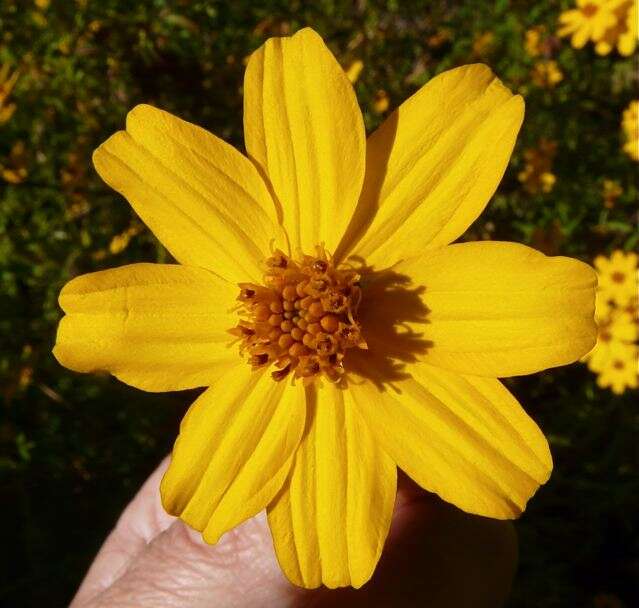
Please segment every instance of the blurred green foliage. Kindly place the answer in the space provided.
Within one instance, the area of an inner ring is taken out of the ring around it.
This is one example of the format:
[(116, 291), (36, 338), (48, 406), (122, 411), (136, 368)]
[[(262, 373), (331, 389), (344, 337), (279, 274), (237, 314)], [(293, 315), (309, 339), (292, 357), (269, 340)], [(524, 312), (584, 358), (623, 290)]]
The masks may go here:
[[(99, 180), (90, 162), (92, 149), (124, 124), (126, 112), (139, 102), (151, 103), (208, 128), (236, 146), (242, 148), (242, 80), (245, 57), (269, 36), (287, 34), (307, 24), (319, 31), (345, 67), (358, 58), (365, 66), (355, 86), (370, 131), (385, 117), (374, 111), (373, 101), (380, 88), (387, 92), (393, 108), (438, 72), (463, 63), (483, 61), (527, 101), (527, 115), (511, 165), (495, 198), (465, 237), (517, 240), (549, 252), (567, 254), (589, 261), (598, 253), (637, 247), (637, 166), (622, 151), (621, 113), (637, 92), (636, 60), (597, 56), (589, 49), (577, 51), (553, 36), (557, 16), (570, 2), (501, 0), (465, 2), (380, 0), (250, 1), (88, 0), (41, 2), (6, 0), (0, 3), (0, 62), (20, 71), (10, 99), (17, 105), (14, 115), (0, 127), (0, 166), (18, 162), (28, 171), (21, 184), (0, 180), (0, 393), (3, 399), (0, 427), (0, 507), (2, 515), (0, 606), (62, 606), (68, 601), (103, 538), (139, 484), (171, 446), (180, 418), (194, 394), (149, 395), (132, 389), (106, 376), (81, 376), (62, 369), (50, 354), (60, 313), (55, 299), (64, 282), (77, 274), (136, 261), (166, 261), (169, 255), (137, 221), (127, 203)], [(550, 437), (556, 466), (551, 482), (539, 492), (518, 524), (521, 542), (520, 570), (512, 594), (511, 606), (637, 606), (638, 561), (636, 436), (638, 424), (637, 394), (618, 397), (598, 389), (582, 364), (507, 383)], [(525, 167), (524, 149), (537, 147), (543, 138), (557, 143), (551, 170), (557, 180), (551, 191), (531, 193), (516, 177)], [(536, 61), (554, 59), (564, 77), (555, 87), (538, 86), (530, 77)], [(545, 26), (546, 48), (538, 58), (525, 51), (525, 32), (534, 26)], [(624, 192), (611, 204), (603, 204), (603, 179), (616, 180)], [(25, 144), (25, 160), (10, 158), (17, 141)], [(114, 247), (110, 241), (130, 228), (130, 237)]]

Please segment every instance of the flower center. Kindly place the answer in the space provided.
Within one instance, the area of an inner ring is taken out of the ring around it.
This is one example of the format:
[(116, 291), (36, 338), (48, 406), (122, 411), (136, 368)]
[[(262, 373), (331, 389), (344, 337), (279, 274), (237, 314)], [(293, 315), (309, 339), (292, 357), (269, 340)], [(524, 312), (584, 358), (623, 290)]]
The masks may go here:
[(625, 274), (622, 272), (616, 271), (612, 273), (611, 278), (613, 282), (618, 283), (623, 283), (625, 279)]
[(323, 375), (336, 383), (344, 373), (343, 359), (347, 350), (354, 347), (366, 349), (367, 345), (361, 333), (361, 328), (355, 317), (361, 298), (360, 275), (352, 268), (337, 268), (322, 247), (318, 246), (316, 256), (303, 255), (300, 260), (293, 260), (277, 249), (266, 261), (263, 284), (241, 283), (238, 298), (240, 322), (230, 332), (241, 339), (240, 352), (247, 355), (247, 361), (255, 370), (272, 364), (277, 368), (271, 374), (277, 382), (290, 374), (309, 382)]
[(585, 17), (590, 18), (594, 16), (598, 11), (598, 7), (594, 4), (589, 3), (584, 6), (583, 6), (581, 10)]

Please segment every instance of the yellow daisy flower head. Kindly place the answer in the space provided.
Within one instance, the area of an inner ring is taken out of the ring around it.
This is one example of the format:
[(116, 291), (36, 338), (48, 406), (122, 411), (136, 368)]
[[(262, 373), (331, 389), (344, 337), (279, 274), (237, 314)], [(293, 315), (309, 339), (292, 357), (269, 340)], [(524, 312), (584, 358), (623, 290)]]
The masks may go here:
[(624, 111), (622, 117), (622, 126), (625, 138), (625, 143), (623, 147), (624, 152), (634, 160), (639, 162), (639, 100), (633, 100)]
[(364, 67), (363, 60), (357, 59), (351, 62), (346, 70), (346, 74), (350, 82), (354, 83), (358, 80), (361, 73)]
[(597, 42), (603, 38), (606, 32), (617, 24), (617, 19), (614, 12), (613, 4), (617, 4), (615, 0), (577, 0), (576, 8), (565, 11), (560, 15), (559, 20), (560, 27), (557, 34), (561, 37), (570, 36), (572, 46), (577, 49), (583, 48), (588, 41)]
[(546, 35), (546, 28), (543, 26), (535, 26), (529, 29), (525, 32), (524, 47), (527, 53), (531, 57), (537, 57), (541, 55), (544, 50), (543, 45), (543, 41)]
[(10, 66), (8, 63), (4, 63), (0, 68), (0, 125), (6, 123), (12, 116), (16, 109), (16, 104), (8, 101), (9, 98), (14, 87), (17, 82), (19, 74), (17, 70), (10, 72)]
[(617, 181), (604, 178), (602, 186), (602, 196), (605, 208), (610, 209), (614, 208), (617, 200), (623, 193), (623, 189)]
[(388, 109), (390, 105), (390, 100), (385, 90), (381, 89), (375, 93), (373, 100), (373, 109), (375, 113), (380, 114), (385, 113)]
[(439, 28), (433, 35), (429, 36), (426, 40), (426, 45), (430, 48), (434, 49), (439, 48), (443, 45), (451, 40), (453, 36), (452, 31), (446, 28)]
[(477, 35), (473, 41), (472, 48), (472, 52), (474, 56), (480, 58), (490, 53), (494, 47), (495, 37), (494, 32), (488, 31)]
[(552, 165), (557, 152), (557, 143), (542, 137), (535, 148), (528, 148), (524, 150), (523, 157), (525, 162), (524, 167), (518, 174), (518, 180), (522, 183), (525, 190), (531, 194), (546, 193), (551, 192), (556, 182), (556, 177), (552, 172)]
[(624, 26), (618, 37), (617, 45), (617, 49), (620, 54), (624, 56), (629, 56), (633, 54), (636, 48), (639, 37), (639, 0), (629, 0), (626, 5), (627, 9), (625, 17), (623, 21)]
[(552, 60), (537, 62), (533, 67), (531, 75), (532, 82), (538, 86), (544, 88), (552, 89), (560, 82), (563, 80), (563, 74), (556, 61)]
[(116, 255), (122, 252), (126, 249), (133, 238), (142, 231), (142, 226), (137, 223), (132, 223), (126, 230), (113, 236), (108, 247), (109, 251), (112, 255)]
[(609, 302), (598, 291), (596, 307), (596, 317), (598, 328), (597, 344), (583, 359), (591, 370), (595, 372), (600, 372), (611, 365), (617, 349), (617, 343), (631, 344), (637, 340), (639, 327), (637, 323), (636, 312), (619, 308)]
[(621, 394), (630, 389), (636, 389), (638, 386), (639, 374), (639, 349), (637, 344), (630, 344), (613, 340), (610, 344), (608, 356), (605, 364), (598, 370), (597, 385), (602, 388), (609, 388), (616, 394)]
[(266, 508), (277, 557), (288, 579), (303, 587), (361, 586), (371, 577), (387, 535), (395, 499), (397, 466), (424, 488), (468, 512), (501, 519), (516, 518), (552, 468), (548, 445), (540, 430), (497, 378), (525, 374), (575, 361), (593, 347), (595, 273), (588, 265), (565, 257), (549, 257), (516, 242), (453, 243), (482, 212), (506, 169), (523, 118), (524, 106), (484, 65), (467, 65), (438, 75), (402, 104), (368, 139), (352, 85), (319, 35), (307, 28), (290, 37), (270, 39), (249, 58), (244, 81), (244, 132), (248, 158), (208, 131), (145, 104), (128, 114), (125, 128), (96, 149), (93, 162), (104, 180), (127, 198), (142, 219), (172, 253), (178, 264), (136, 264), (76, 277), (63, 288), (59, 302), (67, 315), (60, 322), (54, 354), (63, 365), (81, 372), (107, 370), (126, 383), (152, 392), (208, 387), (187, 412), (160, 490), (164, 507), (215, 543), (225, 532)]
[(610, 257), (601, 256), (595, 257), (594, 264), (597, 270), (599, 289), (603, 298), (623, 307), (629, 304), (638, 294), (637, 254), (630, 252), (624, 252), (620, 250), (615, 250)]
[(608, 5), (613, 12), (615, 19), (614, 25), (606, 30), (603, 36), (597, 42), (595, 46), (596, 52), (600, 55), (608, 55), (615, 47), (620, 54), (624, 56), (628, 56), (632, 54), (636, 48), (637, 38), (637, 0), (609, 0)]
[(0, 175), (5, 182), (12, 184), (18, 184), (24, 181), (28, 175), (27, 162), (27, 149), (24, 141), (18, 139), (12, 146), (8, 157), (4, 163), (0, 163)]

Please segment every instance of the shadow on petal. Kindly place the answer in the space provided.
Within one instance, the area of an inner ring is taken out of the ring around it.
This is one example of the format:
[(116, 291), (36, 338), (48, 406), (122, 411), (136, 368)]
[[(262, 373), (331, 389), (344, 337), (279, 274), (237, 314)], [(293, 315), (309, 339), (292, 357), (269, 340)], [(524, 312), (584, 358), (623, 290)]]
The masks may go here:
[(426, 289), (423, 285), (415, 285), (410, 277), (388, 269), (380, 271), (364, 264), (363, 260), (352, 257), (349, 261), (356, 267), (361, 276), (362, 299), (358, 312), (358, 320), (361, 324), (363, 334), (368, 346), (367, 350), (355, 349), (349, 350), (344, 361), (348, 382), (357, 382), (363, 379), (373, 382), (381, 391), (389, 387), (400, 393), (395, 383), (409, 377), (405, 370), (406, 364), (414, 362), (432, 346), (432, 342), (424, 338), (424, 332), (414, 330), (414, 325), (427, 324), (428, 309), (423, 302), (422, 296)]

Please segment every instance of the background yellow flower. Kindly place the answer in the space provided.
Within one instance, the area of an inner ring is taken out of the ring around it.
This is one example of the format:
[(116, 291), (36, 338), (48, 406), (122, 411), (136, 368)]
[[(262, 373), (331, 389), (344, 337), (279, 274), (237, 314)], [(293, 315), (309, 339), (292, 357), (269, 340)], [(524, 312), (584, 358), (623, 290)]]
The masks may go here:
[(597, 42), (603, 38), (606, 32), (617, 24), (617, 19), (613, 10), (613, 0), (577, 0), (575, 8), (563, 12), (559, 18), (560, 27), (558, 33), (560, 37), (570, 36), (572, 46), (578, 49), (584, 47), (588, 41)]
[(8, 121), (16, 110), (16, 104), (8, 101), (12, 91), (18, 79), (18, 71), (16, 70), (10, 73), (10, 67), (8, 63), (4, 63), (0, 68), (0, 125)]
[(364, 67), (363, 61), (356, 59), (351, 62), (347, 68), (346, 71), (347, 76), (351, 83), (355, 83), (358, 79)]
[(583, 48), (588, 41), (595, 43), (595, 50), (600, 55), (607, 55), (616, 47), (620, 55), (629, 56), (635, 51), (637, 39), (637, 0), (577, 0), (576, 8), (565, 11), (561, 14), (559, 19), (560, 27), (558, 31), (559, 36), (571, 36), (571, 43), (574, 48)]
[(373, 100), (372, 106), (375, 113), (380, 114), (385, 113), (388, 109), (390, 104), (390, 100), (386, 91), (379, 88), (375, 94)]
[(519, 172), (517, 177), (524, 187), (526, 191), (532, 194), (536, 194), (542, 192), (547, 193), (552, 191), (556, 181), (556, 177), (552, 171), (552, 164), (557, 151), (557, 143), (543, 138), (538, 141), (537, 147), (524, 150), (523, 155), (525, 162), (524, 168)]
[(614, 208), (616, 201), (623, 193), (623, 189), (619, 183), (614, 180), (604, 179), (602, 186), (602, 197), (606, 208), (610, 209)]
[(628, 305), (633, 299), (637, 297), (638, 287), (637, 261), (638, 257), (636, 253), (617, 250), (608, 258), (602, 255), (595, 258), (594, 264), (597, 270), (599, 279), (599, 289), (604, 299), (609, 300), (621, 307)]
[(532, 81), (538, 86), (546, 88), (552, 88), (562, 81), (564, 76), (556, 61), (552, 60), (535, 63), (531, 75)]
[(625, 141), (623, 148), (624, 152), (634, 160), (639, 162), (639, 100), (633, 100), (624, 111), (622, 118), (622, 125)]
[(639, 309), (637, 305), (639, 293), (639, 276), (637, 272), (637, 254), (615, 251), (609, 259), (601, 255), (595, 259), (595, 265), (598, 271), (599, 286), (597, 291), (595, 317), (598, 325), (598, 336), (596, 346), (584, 358), (589, 368), (598, 375), (597, 384), (602, 388), (609, 388), (616, 394), (622, 394), (625, 390), (637, 388), (637, 377), (639, 370), (637, 343), (639, 336)]
[(547, 35), (545, 26), (536, 26), (529, 29), (525, 32), (525, 44), (524, 42), (525, 49), (529, 56), (533, 57), (537, 57), (543, 53), (543, 38)]
[(597, 379), (597, 384), (602, 388), (609, 388), (616, 394), (622, 394), (627, 390), (637, 389), (638, 385), (639, 373), (639, 349), (636, 344), (632, 344), (616, 341), (612, 341), (608, 347), (605, 360), (599, 363), (598, 368), (592, 367), (591, 369), (598, 372)]

